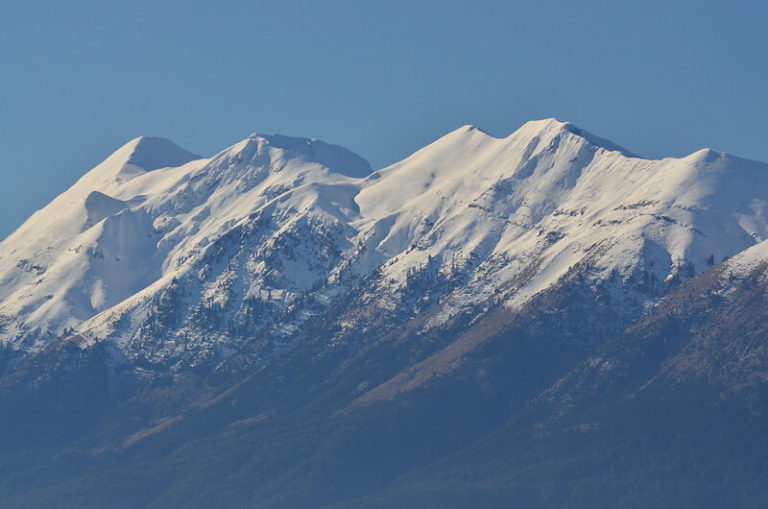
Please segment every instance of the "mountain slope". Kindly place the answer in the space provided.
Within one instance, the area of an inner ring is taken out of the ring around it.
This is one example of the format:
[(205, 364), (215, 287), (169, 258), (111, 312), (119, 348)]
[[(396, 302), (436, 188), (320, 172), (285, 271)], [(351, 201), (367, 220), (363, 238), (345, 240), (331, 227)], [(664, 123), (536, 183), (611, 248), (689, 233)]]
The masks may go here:
[[(711, 429), (722, 433), (709, 452), (739, 442), (719, 418), (744, 435), (755, 434), (766, 416), (758, 404), (765, 378), (761, 271), (767, 258), (768, 165), (704, 149), (681, 159), (645, 160), (570, 124), (551, 119), (531, 122), (501, 139), (469, 126), (458, 129), (392, 166), (373, 172), (365, 161), (345, 149), (314, 140), (256, 134), (206, 160), (157, 139), (137, 139), (122, 148), (0, 244), (0, 412), (15, 417), (0, 423), (0, 502), (5, 507), (87, 506), (212, 507), (318, 508), (339, 505), (349, 507), (506, 507), (514, 503), (534, 507), (614, 505), (649, 507), (663, 502), (704, 505), (728, 495), (737, 507), (765, 498), (753, 480), (758, 455), (729, 454), (696, 474), (711, 478), (720, 466), (743, 477), (742, 492), (703, 489), (703, 481), (680, 468)], [(703, 429), (699, 434), (673, 430), (677, 420)], [(703, 406), (680, 414), (687, 393)], [(126, 493), (117, 504), (105, 494), (106, 487)], [(675, 481), (658, 485), (665, 474), (687, 485), (675, 492)], [(633, 436), (633, 421), (643, 422), (643, 436)], [(615, 456), (624, 453), (638, 460), (629, 466)]]
[[(159, 289), (167, 288), (174, 277), (191, 270), (184, 262), (215, 249), (214, 242), (246, 222), (254, 222), (252, 215), (265, 208), (275, 208), (287, 183), (301, 182), (304, 187), (305, 210), (318, 200), (312, 197), (322, 182), (332, 186), (336, 179), (320, 162), (339, 165), (340, 172), (364, 173), (369, 169), (366, 162), (343, 149), (318, 142), (280, 137), (253, 136), (210, 159), (195, 159), (176, 167), (157, 168), (170, 161), (179, 162), (179, 149), (166, 141), (140, 139), (132, 141), (90, 172), (49, 206), (39, 212), (0, 245), (0, 261), (3, 265), (2, 314), (16, 319), (6, 324), (5, 341), (36, 350), (57, 336), (66, 336), (94, 317), (132, 298), (134, 303), (143, 299), (142, 291), (154, 295)], [(313, 213), (322, 214), (324, 207), (337, 214), (333, 203), (322, 203)], [(135, 162), (151, 165), (151, 171), (142, 170)], [(110, 316), (121, 312), (118, 307)]]
[(456, 455), (406, 476), (380, 494), (357, 500), (342, 507), (410, 507), (418, 504), (468, 507), (473, 496), (485, 498), (488, 508), (522, 504), (531, 507), (593, 507), (597, 504), (612, 507), (763, 507), (768, 501), (764, 483), (768, 446), (764, 431), (768, 418), (764, 403), (768, 391), (765, 294), (768, 289), (764, 241), (685, 284), (663, 300), (647, 316), (605, 344), (550, 386), (505, 424)]
[[(193, 159), (168, 142), (144, 138), (128, 143), (1, 244), (3, 341), (21, 350), (38, 349), (58, 337), (79, 334), (88, 344), (110, 337), (130, 356), (140, 355), (156, 362), (199, 362), (231, 356), (245, 331), (262, 333), (288, 311), (305, 304), (304, 318), (325, 301), (352, 292), (360, 278), (377, 277), (376, 307), (392, 309), (419, 273), (443, 286), (427, 294), (425, 304), (439, 303), (442, 309), (427, 326), (437, 325), (468, 308), (499, 298), (516, 307), (550, 286), (578, 262), (590, 257), (595, 280), (634, 278), (641, 291), (651, 296), (766, 237), (766, 166), (706, 150), (682, 159), (643, 160), (568, 124), (553, 119), (528, 123), (507, 138), (494, 138), (473, 127), (460, 128), (403, 161), (356, 181), (369, 172), (367, 163), (343, 149), (318, 142), (278, 136), (254, 136), (209, 159)], [(163, 302), (181, 308), (163, 332), (154, 326)], [(151, 345), (157, 334), (183, 339), (184, 347)], [(289, 335), (302, 321), (301, 313), (293, 313), (298, 321), (270, 334)], [(221, 323), (213, 329), (201, 325), (213, 313)], [(310, 289), (309, 304), (299, 302)], [(180, 284), (189, 295), (177, 295)], [(181, 162), (181, 166), (156, 168)]]

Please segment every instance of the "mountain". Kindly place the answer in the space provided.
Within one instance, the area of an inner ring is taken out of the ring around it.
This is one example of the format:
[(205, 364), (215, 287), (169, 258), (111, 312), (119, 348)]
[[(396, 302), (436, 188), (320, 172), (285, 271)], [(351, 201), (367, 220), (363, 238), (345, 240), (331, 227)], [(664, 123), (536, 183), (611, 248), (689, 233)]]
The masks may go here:
[(654, 306), (648, 314), (598, 348), (492, 432), (457, 453), (400, 478), (382, 492), (357, 499), (343, 507), (433, 506), (466, 507), (481, 500), (486, 507), (589, 507), (595, 504), (613, 507), (765, 507), (768, 501), (764, 483), (768, 445), (764, 432), (768, 419), (764, 403), (768, 392), (768, 350), (766, 346), (766, 242), (760, 243), (700, 276), (685, 283)]
[[(649, 506), (725, 503), (746, 507), (768, 499), (758, 484), (760, 441), (750, 455), (719, 454), (698, 445), (705, 441), (725, 450), (758, 430), (766, 415), (759, 403), (766, 379), (762, 299), (764, 262), (768, 259), (768, 165), (705, 149), (682, 158), (644, 159), (568, 123), (551, 119), (529, 122), (503, 139), (469, 126), (459, 128), (390, 167), (375, 171), (357, 154), (322, 141), (255, 134), (210, 158), (197, 157), (162, 138), (138, 138), (123, 146), (0, 243), (0, 411), (15, 416), (0, 425), (0, 465), (13, 474), (0, 481), (0, 506), (12, 507), (87, 506), (96, 507), (252, 507), (374, 507)], [(708, 470), (682, 469), (685, 457), (703, 458), (703, 450), (713, 453)], [(681, 415), (686, 393), (703, 406)], [(706, 484), (723, 466), (734, 479)], [(639, 459), (631, 464), (612, 459), (617, 452)], [(683, 440), (674, 422), (689, 423)], [(720, 440), (708, 442), (708, 430), (720, 431)], [(117, 502), (109, 493), (131, 493)], [(635, 435), (633, 419), (644, 424)]]

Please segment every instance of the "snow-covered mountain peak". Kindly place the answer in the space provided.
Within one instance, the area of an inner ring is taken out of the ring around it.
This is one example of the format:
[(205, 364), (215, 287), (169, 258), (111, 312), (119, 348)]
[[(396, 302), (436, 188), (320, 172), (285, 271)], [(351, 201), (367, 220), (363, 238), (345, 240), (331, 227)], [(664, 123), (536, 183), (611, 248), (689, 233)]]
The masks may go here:
[[(606, 159), (606, 165), (621, 161), (630, 156), (627, 151), (568, 123), (553, 118), (528, 122), (505, 138), (495, 137), (469, 125), (458, 128), (390, 167), (377, 171), (366, 181), (370, 184), (356, 198), (364, 216), (379, 216), (389, 214), (400, 208), (412, 208), (417, 202), (433, 210), (423, 212), (426, 217), (433, 216), (454, 200), (464, 202), (491, 191), (497, 196), (503, 187), (535, 209), (546, 208), (557, 202), (557, 194), (573, 188), (582, 171), (597, 159)], [(391, 197), (386, 202), (378, 198), (383, 193)]]
[(131, 140), (118, 149), (111, 155), (82, 178), (87, 181), (87, 185), (125, 182), (143, 173), (167, 167), (176, 167), (201, 157), (187, 151), (166, 138), (148, 136), (141, 136)]
[(126, 144), (123, 148), (130, 150), (130, 155), (127, 160), (127, 164), (131, 164), (146, 171), (150, 171), (166, 167), (176, 167), (195, 159), (199, 159), (200, 156), (195, 155), (180, 147), (170, 140), (161, 137), (147, 136), (140, 136)]
[(554, 117), (539, 120), (535, 120), (527, 122), (508, 137), (513, 138), (534, 138), (541, 139), (545, 138), (550, 139), (557, 137), (568, 136), (575, 136), (587, 142), (593, 146), (610, 151), (618, 152), (627, 157), (639, 157), (624, 148), (608, 140), (595, 135), (569, 122), (561, 121)]
[[(154, 351), (160, 357), (173, 356), (184, 350), (231, 349), (241, 334), (248, 334), (291, 311), (308, 317), (370, 277), (379, 292), (364, 297), (383, 306), (397, 306), (398, 298), (417, 291), (434, 291), (434, 302), (445, 302), (443, 317), (491, 298), (516, 306), (553, 285), (574, 267), (589, 266), (594, 281), (645, 281), (642, 291), (658, 296), (682, 277), (688, 277), (768, 237), (768, 166), (705, 149), (683, 158), (642, 159), (565, 121), (546, 119), (528, 122), (506, 137), (495, 137), (469, 124), (456, 129), (399, 162), (370, 174), (369, 163), (349, 150), (317, 140), (279, 135), (254, 134), (208, 159), (199, 159), (161, 138), (139, 138), (127, 143), (0, 244), (0, 314), (11, 318), (0, 338), (18, 344), (47, 341), (69, 330), (92, 339), (114, 338), (120, 348)], [(177, 338), (178, 344), (143, 345), (161, 331)], [(153, 317), (171, 301), (182, 314)], [(209, 330), (208, 320), (215, 316), (224, 328)], [(300, 306), (316, 306), (303, 315)]]
[[(126, 194), (133, 198), (140, 193), (131, 191), (130, 187), (144, 175), (153, 174), (159, 169), (183, 165), (200, 158), (164, 138), (143, 136), (129, 141), (84, 175), (73, 185), (45, 207), (34, 214), (18, 229), (0, 244), (12, 252), (26, 251), (28, 255), (33, 252), (49, 251), (59, 242), (68, 242), (73, 235), (77, 235), (103, 218), (105, 211), (121, 210), (126, 207), (116, 207)], [(0, 249), (0, 258), (10, 253), (6, 250)]]
[(714, 163), (720, 159), (728, 158), (728, 154), (716, 151), (710, 148), (703, 148), (683, 157), (693, 164), (701, 164)]
[(479, 133), (491, 138), (498, 138), (475, 125), (471, 124), (465, 124), (445, 135), (446, 137), (454, 134), (458, 136), (475, 133)]
[(570, 123), (562, 121), (554, 117), (540, 119), (527, 121), (514, 132), (521, 133), (530, 133), (534, 135), (549, 131), (563, 131)]
[[(34, 349), (66, 331), (120, 304), (126, 309), (145, 299), (171, 284), (177, 276), (213, 284), (202, 275), (218, 262), (216, 253), (237, 236), (253, 234), (253, 243), (265, 257), (289, 247), (281, 245), (289, 238), (308, 244), (309, 252), (316, 247), (311, 235), (328, 235), (354, 212), (354, 183), (371, 171), (368, 162), (344, 148), (316, 140), (274, 135), (252, 135), (209, 159), (199, 159), (163, 138), (141, 137), (126, 143), (24, 224), (0, 245), (0, 316), (18, 316), (6, 326), (4, 336)], [(328, 275), (317, 270), (317, 256), (310, 256), (306, 263), (287, 268), (283, 281), (294, 293)], [(276, 278), (275, 266), (252, 261), (248, 269), (259, 273), (256, 288), (264, 286), (264, 278)], [(310, 231), (310, 225), (329, 229), (320, 233)], [(337, 241), (345, 247), (347, 241), (342, 234)]]
[(355, 178), (367, 177), (372, 171), (369, 163), (358, 155), (343, 147), (326, 143), (320, 140), (273, 134), (264, 134), (254, 133), (244, 140), (214, 156), (213, 161), (228, 160), (234, 164), (241, 163), (246, 166), (267, 166), (273, 171), (281, 171), (290, 164), (310, 164), (322, 167), (331, 172)]

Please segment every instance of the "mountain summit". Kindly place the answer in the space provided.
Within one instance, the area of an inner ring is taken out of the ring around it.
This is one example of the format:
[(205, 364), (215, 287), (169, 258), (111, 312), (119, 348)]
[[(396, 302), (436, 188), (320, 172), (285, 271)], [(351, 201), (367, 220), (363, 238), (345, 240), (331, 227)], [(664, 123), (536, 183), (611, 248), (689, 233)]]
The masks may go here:
[[(200, 158), (161, 138), (137, 138), (116, 151), (0, 243), (0, 414), (0, 462), (11, 475), (0, 481), (0, 506), (7, 507), (254, 507), (274, 508), (663, 507), (762, 506), (768, 499), (760, 469), (768, 450), (765, 439), (768, 360), (764, 338), (768, 218), (768, 165), (705, 149), (682, 158), (644, 159), (568, 123), (548, 119), (529, 122), (506, 137), (494, 137), (471, 125), (456, 129), (399, 162), (375, 171), (357, 154), (319, 140), (255, 134), (209, 158)], [(113, 505), (97, 485), (127, 497)]]
[[(326, 301), (353, 293), (363, 279), (378, 278), (376, 294), (365, 297), (388, 309), (411, 291), (414, 274), (442, 284), (425, 295), (442, 310), (429, 323), (436, 324), (493, 298), (515, 308), (556, 283), (575, 266), (589, 262), (594, 281), (649, 279), (630, 301), (647, 301), (677, 282), (766, 238), (768, 225), (762, 204), (768, 200), (766, 165), (705, 151), (681, 159), (645, 160), (566, 122), (550, 119), (529, 122), (505, 138), (495, 138), (472, 126), (459, 128), (396, 164), (372, 173), (366, 161), (345, 149), (319, 141), (275, 135), (253, 135), (209, 159), (199, 158), (161, 138), (141, 137), (124, 145), (0, 244), (2, 341), (14, 349), (35, 351), (73, 333), (89, 344), (109, 339), (128, 355), (178, 362), (223, 361), (247, 335), (283, 320), (282, 329), (296, 327)], [(175, 295), (173, 320), (158, 320), (158, 305)], [(158, 326), (165, 337), (184, 337), (183, 348), (170, 341), (157, 342)], [(294, 312), (290, 327), (282, 316), (297, 307), (310, 306), (305, 312)], [(211, 333), (210, 313), (220, 325)], [(253, 315), (253, 299), (262, 307)]]

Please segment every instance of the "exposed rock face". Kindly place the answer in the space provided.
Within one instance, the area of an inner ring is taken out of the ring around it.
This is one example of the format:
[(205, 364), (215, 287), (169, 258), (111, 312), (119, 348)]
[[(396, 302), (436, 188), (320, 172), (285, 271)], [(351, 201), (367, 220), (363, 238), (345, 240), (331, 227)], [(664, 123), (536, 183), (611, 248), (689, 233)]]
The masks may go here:
[[(251, 506), (257, 498), (264, 507), (468, 507), (633, 505), (637, 506), (696, 505), (722, 499), (697, 496), (704, 483), (680, 465), (706, 437), (707, 429), (721, 432), (717, 447), (734, 447), (739, 438), (716, 422), (728, 422), (741, 434), (755, 433), (768, 416), (760, 403), (768, 376), (764, 269), (768, 256), (768, 165), (705, 149), (680, 159), (646, 160), (571, 125), (553, 119), (529, 122), (506, 138), (495, 138), (471, 126), (462, 127), (390, 167), (372, 172), (367, 162), (347, 150), (315, 140), (254, 135), (210, 158), (199, 158), (160, 138), (139, 138), (125, 145), (0, 243), (0, 413), (15, 416), (0, 425), (0, 457), (24, 476), (0, 486), (0, 506), (58, 504), (68, 492), (73, 506), (103, 505), (87, 486), (108, 482), (133, 493), (129, 506)], [(726, 453), (721, 465), (743, 475), (735, 490), (722, 485), (716, 493), (737, 506), (766, 500), (747, 464)], [(54, 460), (51, 480), (31, 483), (29, 474), (42, 467), (33, 449), (80, 464), (71, 472), (63, 459)], [(675, 435), (674, 421), (704, 425), (664, 451), (657, 444)], [(600, 480), (623, 468), (610, 454), (617, 449), (640, 458), (621, 479)], [(662, 471), (690, 488), (648, 490)], [(758, 461), (766, 440), (757, 440), (744, 461)], [(691, 412), (681, 414), (686, 393), (698, 403)], [(633, 418), (648, 430), (632, 436)], [(598, 454), (593, 468), (583, 459)], [(667, 454), (663, 469), (653, 462)]]

